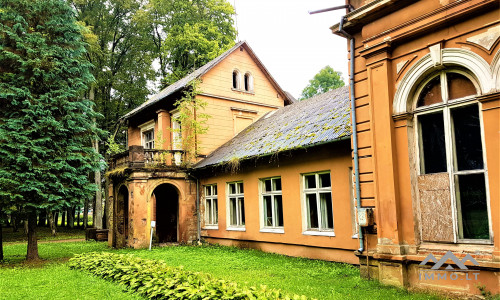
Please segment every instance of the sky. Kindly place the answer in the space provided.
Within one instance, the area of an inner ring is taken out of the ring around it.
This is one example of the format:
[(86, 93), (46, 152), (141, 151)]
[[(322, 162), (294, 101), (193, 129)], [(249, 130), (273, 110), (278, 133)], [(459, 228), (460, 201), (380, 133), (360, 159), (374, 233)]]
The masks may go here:
[(348, 82), (347, 40), (331, 33), (330, 27), (340, 22), (340, 18), (345, 14), (345, 9), (317, 14), (309, 15), (309, 11), (344, 5), (346, 1), (340, 0), (316, 0), (312, 1), (296, 0), (228, 0), (236, 9), (236, 23), (239, 34), (239, 40), (246, 40), (274, 78), (283, 89), (291, 93), (295, 98), (299, 98), (303, 89), (307, 86), (309, 81), (324, 67), (329, 65), (335, 70), (341, 72), (344, 82)]

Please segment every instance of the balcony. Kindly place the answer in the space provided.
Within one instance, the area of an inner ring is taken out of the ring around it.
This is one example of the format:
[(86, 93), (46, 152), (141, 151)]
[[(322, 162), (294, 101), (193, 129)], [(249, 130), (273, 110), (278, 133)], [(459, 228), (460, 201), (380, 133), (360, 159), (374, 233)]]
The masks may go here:
[(110, 162), (110, 170), (130, 168), (172, 168), (176, 169), (180, 168), (185, 160), (185, 152), (182, 150), (171, 150), (149, 149), (145, 149), (141, 146), (130, 146), (129, 150), (112, 156)]

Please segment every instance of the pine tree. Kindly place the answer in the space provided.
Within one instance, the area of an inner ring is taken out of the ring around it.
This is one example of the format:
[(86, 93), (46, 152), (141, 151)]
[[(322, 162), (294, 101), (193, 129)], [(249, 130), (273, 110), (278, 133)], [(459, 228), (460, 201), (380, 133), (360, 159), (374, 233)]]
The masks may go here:
[(36, 236), (36, 226), (37, 212), (46, 209), (50, 211), (66, 208), (80, 203), (95, 191), (95, 185), (89, 182), (88, 173), (100, 168), (102, 159), (91, 145), (91, 140), (96, 138), (99, 132), (92, 119), (98, 117), (92, 108), (92, 102), (83, 98), (83, 94), (93, 80), (90, 70), (91, 66), (84, 58), (85, 52), (85, 44), (82, 39), (82, 28), (75, 20), (74, 11), (62, 0), (1, 0), (0, 8), (0, 207), (16, 204), (28, 217), (28, 243), (27, 260), (39, 259)]

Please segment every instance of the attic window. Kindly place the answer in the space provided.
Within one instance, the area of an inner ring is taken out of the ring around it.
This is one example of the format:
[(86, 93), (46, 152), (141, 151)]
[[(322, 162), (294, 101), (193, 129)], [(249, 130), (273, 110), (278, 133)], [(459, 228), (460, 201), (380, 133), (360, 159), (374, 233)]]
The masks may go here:
[(235, 89), (240, 89), (240, 74), (238, 70), (234, 70), (232, 74), (232, 88)]
[(253, 78), (251, 74), (247, 72), (244, 76), (244, 87), (245, 91), (253, 91)]

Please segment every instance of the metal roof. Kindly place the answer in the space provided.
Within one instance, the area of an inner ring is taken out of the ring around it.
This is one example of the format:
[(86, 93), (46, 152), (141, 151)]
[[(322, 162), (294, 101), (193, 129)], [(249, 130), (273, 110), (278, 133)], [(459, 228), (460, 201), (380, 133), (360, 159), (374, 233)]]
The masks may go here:
[(242, 131), (232, 139), (217, 149), (197, 164), (194, 168), (200, 168), (227, 163), (235, 159), (239, 160), (258, 157), (285, 151), (317, 145), (340, 140), (347, 138), (351, 135), (350, 118), (349, 91), (348, 87), (342, 87), (314, 97), (293, 104), (268, 113)]

